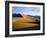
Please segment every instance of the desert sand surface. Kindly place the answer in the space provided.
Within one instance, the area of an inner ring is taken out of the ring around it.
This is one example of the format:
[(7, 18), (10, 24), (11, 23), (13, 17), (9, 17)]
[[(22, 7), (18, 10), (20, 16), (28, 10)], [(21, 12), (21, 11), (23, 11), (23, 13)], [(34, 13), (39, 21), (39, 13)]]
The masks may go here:
[(12, 23), (13, 29), (21, 28), (25, 28), (30, 27), (39, 26), (39, 24), (35, 23), (37, 19), (39, 21), (41, 19), (29, 16), (17, 17), (16, 16), (14, 17), (13, 15), (12, 19)]

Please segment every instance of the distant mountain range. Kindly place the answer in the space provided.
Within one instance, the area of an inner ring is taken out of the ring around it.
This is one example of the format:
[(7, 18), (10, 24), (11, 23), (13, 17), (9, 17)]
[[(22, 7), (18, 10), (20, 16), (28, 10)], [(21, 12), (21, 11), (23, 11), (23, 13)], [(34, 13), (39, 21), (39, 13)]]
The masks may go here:
[(34, 18), (39, 18), (40, 20), (40, 16), (34, 16), (28, 15), (26, 16), (36, 17)]
[(12, 14), (12, 16), (21, 17), (23, 16), (20, 14)]
[[(14, 16), (19, 17), (24, 17), (20, 14), (12, 14), (12, 16), (13, 16), (16, 17)], [(34, 18), (39, 18), (40, 20), (40, 16), (34, 16), (28, 15), (26, 16), (36, 17)]]

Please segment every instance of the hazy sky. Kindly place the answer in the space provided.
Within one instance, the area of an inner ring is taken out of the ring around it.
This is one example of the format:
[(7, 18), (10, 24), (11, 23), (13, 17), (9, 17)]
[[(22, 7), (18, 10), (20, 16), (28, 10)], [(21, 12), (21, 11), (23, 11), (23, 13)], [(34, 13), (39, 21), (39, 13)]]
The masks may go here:
[(15, 12), (16, 14), (20, 13), (25, 12), (25, 15), (27, 13), (29, 15), (33, 15), (34, 16), (35, 15), (40, 16), (40, 7), (18, 7), (14, 6), (12, 7), (12, 11), (13, 15)]

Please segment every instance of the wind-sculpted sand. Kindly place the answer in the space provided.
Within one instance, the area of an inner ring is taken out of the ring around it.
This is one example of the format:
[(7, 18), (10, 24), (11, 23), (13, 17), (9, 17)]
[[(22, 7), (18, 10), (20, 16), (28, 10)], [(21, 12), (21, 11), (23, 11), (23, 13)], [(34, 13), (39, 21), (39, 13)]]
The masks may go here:
[(13, 29), (20, 28), (25, 28), (30, 27), (39, 26), (39, 24), (35, 23), (37, 19), (39, 22), (40, 19), (33, 17), (27, 16), (23, 16), (25, 17), (12, 17), (12, 23)]

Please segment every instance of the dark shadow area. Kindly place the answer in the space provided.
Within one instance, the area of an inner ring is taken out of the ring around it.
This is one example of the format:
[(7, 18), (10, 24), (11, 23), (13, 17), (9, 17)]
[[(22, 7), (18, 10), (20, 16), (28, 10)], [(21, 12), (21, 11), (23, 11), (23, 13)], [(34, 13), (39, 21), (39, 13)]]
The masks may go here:
[(12, 14), (12, 16), (17, 17), (24, 17), (20, 14)]
[(12, 31), (21, 31), (32, 30), (40, 30), (40, 26), (35, 26), (37, 27), (34, 27), (22, 28), (13, 29)]
[(39, 20), (35, 20), (35, 22), (27, 22), (30, 23), (39, 24), (40, 26), (40, 21)]

